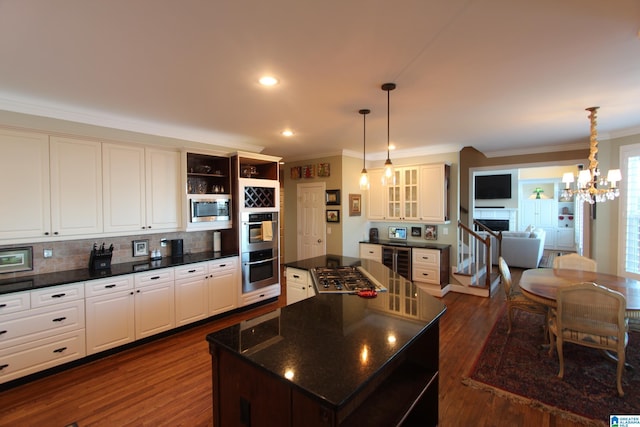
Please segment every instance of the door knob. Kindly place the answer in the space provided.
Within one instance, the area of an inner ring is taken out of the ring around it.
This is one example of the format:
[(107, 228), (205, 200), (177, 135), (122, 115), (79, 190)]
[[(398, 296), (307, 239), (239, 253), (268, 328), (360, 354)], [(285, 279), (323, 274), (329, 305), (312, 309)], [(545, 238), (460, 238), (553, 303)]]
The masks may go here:
[(320, 243), (323, 241), (320, 239), (319, 238), (317, 242)]

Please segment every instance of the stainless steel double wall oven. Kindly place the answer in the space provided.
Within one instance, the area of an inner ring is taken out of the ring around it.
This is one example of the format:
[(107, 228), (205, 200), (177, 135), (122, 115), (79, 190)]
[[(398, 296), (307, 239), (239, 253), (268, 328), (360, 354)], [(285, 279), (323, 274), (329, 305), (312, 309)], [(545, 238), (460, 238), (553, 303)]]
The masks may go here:
[(278, 212), (245, 212), (241, 213), (240, 245), (241, 251), (242, 277), (242, 293), (245, 294), (279, 283), (279, 264), (278, 241), (279, 237)]

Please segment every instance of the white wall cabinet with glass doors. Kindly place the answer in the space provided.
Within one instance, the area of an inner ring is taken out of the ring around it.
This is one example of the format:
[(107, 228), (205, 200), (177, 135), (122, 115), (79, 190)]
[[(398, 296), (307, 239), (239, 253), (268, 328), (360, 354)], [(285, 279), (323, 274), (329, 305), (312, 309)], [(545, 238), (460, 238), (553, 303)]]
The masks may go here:
[(450, 166), (445, 163), (395, 168), (395, 183), (386, 187), (382, 185), (382, 169), (370, 170), (370, 189), (368, 193), (368, 219), (377, 220), (428, 221), (434, 223), (446, 223), (449, 219), (448, 207), (449, 203), (448, 183)]

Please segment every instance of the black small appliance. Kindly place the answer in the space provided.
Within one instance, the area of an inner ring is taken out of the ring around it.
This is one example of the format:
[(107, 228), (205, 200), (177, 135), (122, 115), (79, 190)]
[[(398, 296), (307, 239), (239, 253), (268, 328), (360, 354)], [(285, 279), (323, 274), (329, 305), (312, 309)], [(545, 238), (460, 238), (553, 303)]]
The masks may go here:
[(170, 240), (171, 250), (171, 257), (174, 258), (179, 258), (183, 257), (184, 254), (183, 249), (183, 239), (173, 239), (175, 240)]
[(379, 242), (378, 241), (379, 238), (378, 233), (378, 229), (376, 228), (371, 228), (369, 232), (369, 241), (373, 243)]

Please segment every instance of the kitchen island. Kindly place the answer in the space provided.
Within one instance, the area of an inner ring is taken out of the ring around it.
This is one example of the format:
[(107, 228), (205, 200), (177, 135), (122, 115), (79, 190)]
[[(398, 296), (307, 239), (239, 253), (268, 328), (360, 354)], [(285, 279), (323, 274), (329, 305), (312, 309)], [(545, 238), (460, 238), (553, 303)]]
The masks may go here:
[(286, 266), (307, 270), (324, 266), (361, 266), (388, 290), (371, 299), (345, 294), (321, 294), (207, 335), (212, 360), (214, 425), (220, 427), (240, 425), (253, 426), (349, 426), (438, 425), (439, 320), (447, 308), (439, 301), (377, 261), (329, 255), (291, 263)]

